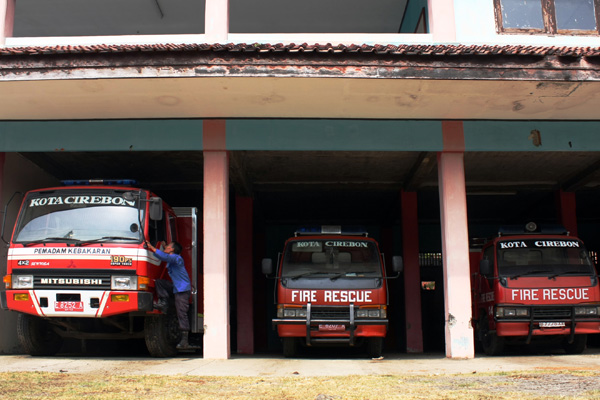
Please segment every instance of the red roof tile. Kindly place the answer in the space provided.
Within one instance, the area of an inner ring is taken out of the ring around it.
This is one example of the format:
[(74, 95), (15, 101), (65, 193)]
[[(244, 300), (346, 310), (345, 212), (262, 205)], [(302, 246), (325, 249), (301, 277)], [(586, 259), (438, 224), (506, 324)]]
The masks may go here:
[(159, 44), (149, 45), (91, 45), (57, 46), (9, 47), (0, 48), (0, 56), (40, 55), (57, 54), (128, 53), (139, 52), (220, 52), (269, 53), (285, 52), (290, 53), (326, 53), (333, 54), (358, 53), (379, 55), (383, 54), (417, 56), (453, 56), (488, 55), (523, 56), (532, 56), (595, 57), (600, 56), (600, 47), (569, 47), (509, 45), (505, 46), (469, 45), (358, 45), (306, 44), (247, 44), (231, 44)]

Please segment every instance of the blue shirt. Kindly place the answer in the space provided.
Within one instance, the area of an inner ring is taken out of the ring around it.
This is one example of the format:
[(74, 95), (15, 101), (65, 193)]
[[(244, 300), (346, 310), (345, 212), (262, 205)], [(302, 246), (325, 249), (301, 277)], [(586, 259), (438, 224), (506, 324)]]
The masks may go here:
[(169, 254), (157, 249), (154, 253), (158, 259), (167, 263), (166, 267), (169, 275), (173, 283), (173, 292), (178, 293), (187, 291), (191, 291), (191, 286), (189, 277), (184, 265), (183, 259), (180, 255), (173, 253)]

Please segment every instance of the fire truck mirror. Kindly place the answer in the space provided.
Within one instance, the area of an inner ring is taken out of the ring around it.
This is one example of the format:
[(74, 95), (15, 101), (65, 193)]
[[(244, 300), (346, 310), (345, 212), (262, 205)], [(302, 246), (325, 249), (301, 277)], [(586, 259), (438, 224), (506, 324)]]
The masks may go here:
[(403, 271), (403, 260), (402, 256), (393, 256), (392, 261), (392, 267), (394, 272), (398, 274), (402, 273)]
[(262, 260), (262, 270), (263, 274), (267, 275), (271, 275), (273, 272), (273, 263), (272, 259), (266, 258)]
[(490, 260), (486, 259), (482, 259), (480, 262), (480, 271), (481, 275), (488, 276), (489, 276), (493, 274), (493, 269)]
[(163, 216), (163, 214), (162, 199), (158, 197), (152, 197), (150, 200), (150, 208), (149, 215), (151, 220), (162, 220)]

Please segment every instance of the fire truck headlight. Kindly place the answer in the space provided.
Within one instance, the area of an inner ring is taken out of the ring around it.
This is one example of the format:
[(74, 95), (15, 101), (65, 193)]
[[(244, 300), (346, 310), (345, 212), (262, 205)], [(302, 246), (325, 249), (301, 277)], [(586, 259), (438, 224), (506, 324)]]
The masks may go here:
[(294, 309), (284, 309), (284, 317), (296, 317), (296, 310)]
[(294, 308), (290, 307), (291, 308), (279, 308), (278, 311), (278, 317), (280, 318), (284, 317), (285, 318), (299, 318), (306, 317), (306, 309), (293, 307)]
[(111, 276), (111, 290), (137, 290), (137, 276)]
[(580, 316), (596, 316), (600, 315), (600, 306), (579, 306), (574, 308), (575, 314), (575, 315)]
[(386, 308), (385, 307), (379, 308), (374, 308), (371, 307), (367, 308), (362, 308), (357, 310), (356, 313), (356, 317), (359, 318), (386, 318), (387, 316)]
[(32, 289), (33, 287), (33, 276), (31, 275), (13, 275), (12, 280), (12, 288), (15, 289)]
[(510, 318), (525, 317), (529, 317), (529, 309), (522, 307), (514, 308), (516, 307), (504, 307), (500, 306), (496, 308), (496, 318)]

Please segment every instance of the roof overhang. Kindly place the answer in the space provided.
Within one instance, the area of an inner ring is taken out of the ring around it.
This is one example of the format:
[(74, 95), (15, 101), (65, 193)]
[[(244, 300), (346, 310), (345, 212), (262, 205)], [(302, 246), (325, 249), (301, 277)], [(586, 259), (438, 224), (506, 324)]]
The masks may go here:
[(0, 97), (0, 118), (7, 120), (36, 119), (203, 118), (336, 118), (409, 119), (517, 119), (579, 120), (596, 119), (600, 105), (600, 50), (585, 48), (450, 46), (361, 46), (257, 45), (223, 46), (217, 45), (111, 46), (0, 49), (0, 86), (4, 95)]

